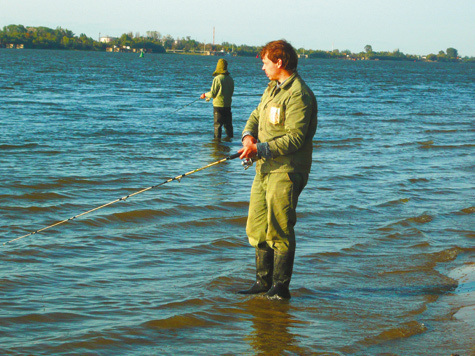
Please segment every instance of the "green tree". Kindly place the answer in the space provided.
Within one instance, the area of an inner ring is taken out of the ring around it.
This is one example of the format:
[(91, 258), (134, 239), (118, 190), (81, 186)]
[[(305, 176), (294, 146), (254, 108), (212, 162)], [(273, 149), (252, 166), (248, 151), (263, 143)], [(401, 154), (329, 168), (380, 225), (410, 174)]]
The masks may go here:
[(458, 51), (454, 48), (447, 48), (446, 52), (447, 56), (447, 57), (455, 59), (458, 57)]
[(174, 39), (171, 35), (167, 35), (163, 37), (162, 38), (162, 44), (165, 49), (171, 49), (174, 44)]
[(147, 31), (146, 34), (147, 34), (147, 38), (156, 41), (160, 41), (161, 37), (161, 36), (160, 32), (156, 31)]
[(70, 40), (67, 36), (63, 36), (62, 40), (61, 41), (62, 45), (66, 48), (69, 48), (70, 44)]
[(3, 31), (8, 35), (12, 35), (17, 34), (15, 35), (21, 34), (25, 34), (29, 31), (22, 25), (12, 25), (14, 24), (3, 27)]
[(373, 52), (372, 46), (370, 45), (366, 45), (364, 48), (364, 49), (366, 53), (370, 53)]
[(124, 34), (119, 38), (118, 43), (121, 46), (132, 46), (133, 42), (132, 34), (130, 33), (128, 34)]
[(321, 50), (317, 50), (315, 51), (311, 51), (309, 55), (310, 58), (330, 58), (330, 57), (329, 53), (326, 52)]

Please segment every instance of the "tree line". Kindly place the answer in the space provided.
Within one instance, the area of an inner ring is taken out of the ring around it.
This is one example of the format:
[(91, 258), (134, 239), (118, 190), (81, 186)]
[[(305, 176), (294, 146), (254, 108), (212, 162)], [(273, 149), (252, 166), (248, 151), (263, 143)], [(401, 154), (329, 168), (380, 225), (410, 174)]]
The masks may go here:
[[(108, 48), (135, 50), (144, 49), (149, 52), (158, 53), (164, 53), (168, 51), (176, 51), (186, 53), (201, 53), (205, 51), (210, 51), (230, 53), (240, 56), (257, 56), (262, 47), (258, 46), (238, 45), (225, 42), (218, 44), (209, 44), (197, 41), (188, 36), (184, 38), (174, 38), (170, 35), (163, 36), (157, 31), (147, 31), (145, 35), (138, 33), (134, 34), (131, 32), (123, 34), (107, 43), (97, 41), (83, 34), (76, 36), (72, 31), (58, 27), (54, 29), (46, 27), (26, 27), (21, 25), (4, 26), (0, 33), (0, 47), (4, 47), (10, 44), (21, 45), (25, 48), (36, 49), (85, 50), (94, 51), (104, 51)], [(455, 48), (447, 48), (445, 52), (441, 50), (438, 54), (430, 54), (423, 56), (405, 54), (397, 49), (391, 52), (378, 52), (373, 50), (371, 45), (366, 45), (363, 52), (353, 53), (349, 50), (341, 50), (336, 49), (331, 51), (312, 50), (301, 48), (297, 49), (299, 55), (310, 58), (346, 59), (353, 60), (377, 60), (418, 61), (422, 60), (451, 62), (462, 61), (471, 62), (475, 61), (475, 57), (468, 57), (460, 58)]]

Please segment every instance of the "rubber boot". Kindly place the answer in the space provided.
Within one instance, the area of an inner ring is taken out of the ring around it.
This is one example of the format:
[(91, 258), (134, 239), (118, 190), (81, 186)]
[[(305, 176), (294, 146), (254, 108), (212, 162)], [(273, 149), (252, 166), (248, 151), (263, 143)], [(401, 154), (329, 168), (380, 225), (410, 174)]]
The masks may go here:
[(274, 255), (274, 265), (273, 280), (273, 284), (269, 291), (266, 294), (266, 296), (272, 299), (290, 299), (291, 297), (289, 289), (289, 286), (292, 274), (294, 261), (295, 252), (294, 250), (290, 251), (282, 252), (275, 250)]
[(257, 294), (267, 292), (271, 288), (272, 282), (273, 272), (274, 254), (274, 250), (265, 243), (259, 245), (256, 249), (256, 281), (250, 289), (237, 292), (240, 294)]

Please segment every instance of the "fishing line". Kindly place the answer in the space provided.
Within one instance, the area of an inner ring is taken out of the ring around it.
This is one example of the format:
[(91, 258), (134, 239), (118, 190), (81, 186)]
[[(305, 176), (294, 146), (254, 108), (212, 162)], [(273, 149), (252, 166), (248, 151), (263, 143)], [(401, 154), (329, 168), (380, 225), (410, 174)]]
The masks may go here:
[(3, 243), (3, 245), (19, 240), (62, 224), (73, 220), (77, 218), (98, 210), (106, 207), (118, 202), (127, 200), (129, 198), (155, 188), (176, 180), (179, 181), (183, 178), (187, 176), (200, 171), (208, 168), (222, 163), (226, 161), (234, 159), (240, 156), (240, 153), (235, 153), (235, 154), (209, 164), (199, 168), (172, 178), (170, 178), (158, 184), (145, 188), (133, 193), (117, 199), (82, 213), (61, 221), (59, 221), (53, 224), (43, 228), (19, 237)]
[(187, 104), (182, 107), (181, 106), (178, 110), (177, 108), (173, 113), (172, 111), (172, 114), (177, 112), (185, 108), (186, 107), (191, 105), (197, 101), (201, 99), (199, 98), (197, 99), (196, 99), (193, 101)]

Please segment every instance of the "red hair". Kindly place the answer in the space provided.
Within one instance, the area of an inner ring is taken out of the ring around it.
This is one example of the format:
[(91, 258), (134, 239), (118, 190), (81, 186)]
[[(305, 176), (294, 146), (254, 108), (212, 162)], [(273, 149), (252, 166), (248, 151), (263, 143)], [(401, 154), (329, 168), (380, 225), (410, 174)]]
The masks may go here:
[(290, 43), (284, 40), (279, 40), (275, 41), (272, 41), (266, 44), (262, 49), (260, 53), (261, 58), (267, 57), (269, 59), (275, 64), (280, 58), (282, 61), (282, 67), (287, 70), (291, 71), (295, 71), (297, 69), (298, 61), (298, 56), (295, 50)]

